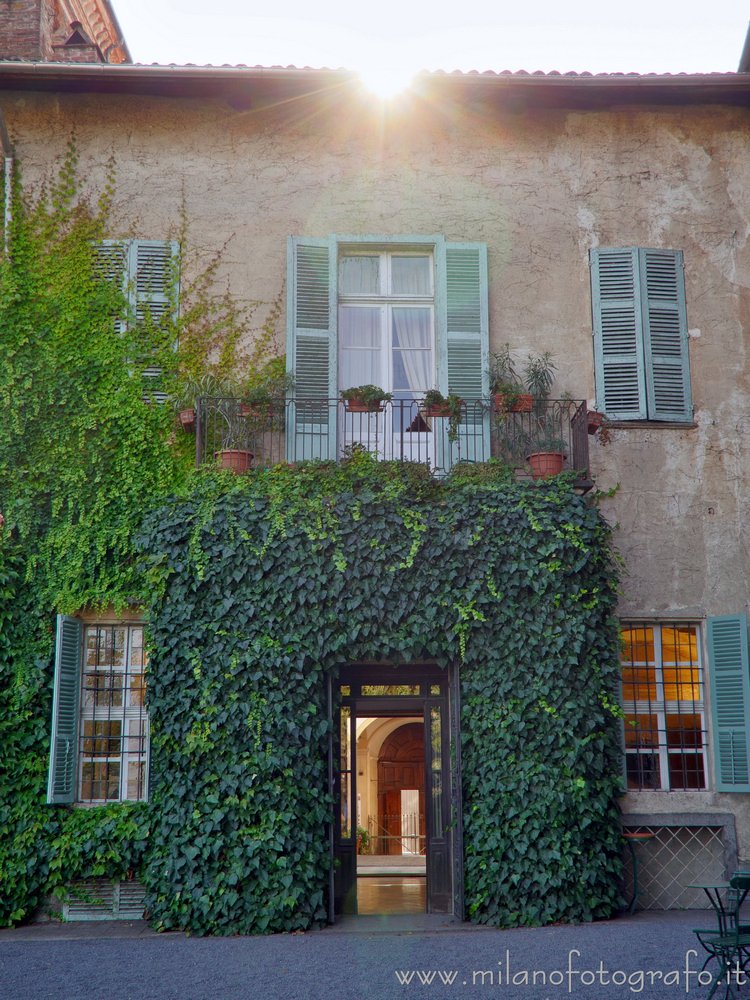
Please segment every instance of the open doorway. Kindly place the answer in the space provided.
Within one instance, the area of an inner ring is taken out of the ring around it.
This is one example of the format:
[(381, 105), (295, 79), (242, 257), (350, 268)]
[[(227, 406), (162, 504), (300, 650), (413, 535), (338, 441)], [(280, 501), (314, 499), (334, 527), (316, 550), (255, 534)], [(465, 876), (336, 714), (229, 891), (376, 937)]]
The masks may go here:
[(424, 717), (386, 717), (356, 717), (357, 823), (357, 906), (359, 914), (426, 913), (426, 852)]
[(457, 732), (457, 683), (451, 671), (428, 665), (379, 666), (361, 665), (341, 668), (331, 699), (333, 718), (330, 774), (332, 795), (336, 804), (332, 833), (332, 920), (337, 914), (414, 913), (462, 913), (461, 878), (460, 765)]

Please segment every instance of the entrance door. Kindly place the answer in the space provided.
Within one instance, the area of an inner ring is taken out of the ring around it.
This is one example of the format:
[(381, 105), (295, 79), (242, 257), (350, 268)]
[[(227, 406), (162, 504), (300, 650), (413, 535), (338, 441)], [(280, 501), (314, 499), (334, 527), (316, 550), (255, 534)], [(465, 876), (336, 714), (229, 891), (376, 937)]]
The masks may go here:
[[(384, 808), (397, 805), (395, 794), (389, 804), (386, 793), (397, 793), (401, 813), (401, 791), (423, 792), (426, 851), (427, 892), (427, 913), (454, 913), (454, 886), (461, 881), (456, 876), (460, 862), (461, 846), (454, 834), (451, 812), (455, 818), (460, 808), (460, 794), (452, 811), (452, 797), (460, 787), (457, 773), (452, 775), (449, 748), (449, 689), (447, 672), (431, 666), (377, 667), (360, 666), (343, 668), (340, 673), (334, 733), (336, 738), (332, 792), (335, 804), (333, 847), (335, 914), (356, 913), (357, 857), (357, 777), (360, 770), (356, 757), (357, 718), (387, 717), (422, 717), (424, 761), (421, 775), (409, 773), (411, 788), (385, 788)], [(422, 838), (413, 830), (410, 835), (417, 843)], [(405, 779), (408, 762), (404, 761), (401, 777)]]

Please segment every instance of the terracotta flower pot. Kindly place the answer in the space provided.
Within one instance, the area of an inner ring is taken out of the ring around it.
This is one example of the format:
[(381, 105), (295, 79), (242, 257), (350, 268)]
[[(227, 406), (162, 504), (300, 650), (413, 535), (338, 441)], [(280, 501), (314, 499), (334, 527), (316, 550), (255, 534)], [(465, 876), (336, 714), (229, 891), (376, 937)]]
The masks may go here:
[(383, 407), (382, 403), (366, 403), (360, 400), (354, 399), (349, 399), (345, 401), (347, 411), (355, 413), (376, 412), (383, 412)]
[(425, 416), (433, 418), (438, 417), (451, 417), (451, 409), (446, 405), (435, 404), (430, 406), (425, 407), (424, 412)]
[(562, 472), (564, 467), (565, 455), (561, 452), (536, 452), (528, 455), (527, 460), (529, 464), (533, 478), (549, 478)]
[(531, 412), (533, 407), (533, 395), (526, 393), (519, 394), (514, 402), (508, 405), (507, 398), (504, 393), (495, 393), (493, 396), (493, 407), (496, 412)]
[(589, 434), (595, 434), (601, 427), (605, 419), (605, 415), (598, 411), (592, 410), (587, 412), (587, 429)]
[(273, 416), (273, 406), (265, 404), (258, 404), (240, 403), (239, 408), (239, 416), (249, 418), (253, 418), (258, 419)]
[(179, 412), (178, 416), (181, 427), (188, 432), (194, 432), (195, 428), (196, 412), (194, 408), (187, 408), (180, 411)]
[(245, 449), (224, 449), (216, 452), (214, 456), (217, 462), (219, 468), (227, 469), (237, 474), (247, 472), (251, 467), (253, 457), (253, 453)]

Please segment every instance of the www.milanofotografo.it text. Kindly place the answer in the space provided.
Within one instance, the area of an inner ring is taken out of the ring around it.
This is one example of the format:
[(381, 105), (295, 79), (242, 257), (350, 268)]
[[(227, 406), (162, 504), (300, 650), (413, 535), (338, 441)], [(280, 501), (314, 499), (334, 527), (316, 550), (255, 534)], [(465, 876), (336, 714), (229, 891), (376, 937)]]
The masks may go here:
[[(675, 988), (685, 995), (714, 984), (717, 973), (697, 965), (698, 953), (695, 949), (686, 950), (684, 964), (667, 969), (611, 969), (603, 959), (586, 964), (579, 949), (569, 949), (565, 967), (546, 969), (522, 967), (514, 964), (510, 950), (506, 950), (494, 968), (474, 969), (463, 973), (455, 969), (398, 969), (394, 971), (398, 983), (403, 986), (417, 985), (493, 987), (511, 987), (544, 986), (569, 995), (579, 994), (582, 988), (603, 989), (613, 988), (635, 994), (641, 993), (647, 987), (659, 985)], [(720, 971), (722, 981), (740, 987), (750, 982), (750, 977), (738, 963)]]

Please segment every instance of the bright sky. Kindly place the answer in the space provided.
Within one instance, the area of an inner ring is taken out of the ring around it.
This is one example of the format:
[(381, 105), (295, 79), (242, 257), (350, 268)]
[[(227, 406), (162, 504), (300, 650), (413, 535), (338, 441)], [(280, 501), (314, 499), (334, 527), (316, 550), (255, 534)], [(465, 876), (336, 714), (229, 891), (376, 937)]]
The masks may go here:
[(617, 4), (603, 0), (355, 0), (281, 0), (276, 4), (233, 0), (111, 0), (135, 63), (286, 65), (359, 69), (381, 66), (410, 72), (425, 69), (627, 72), (721, 72), (737, 70), (750, 12), (747, 0), (634, 0)]

